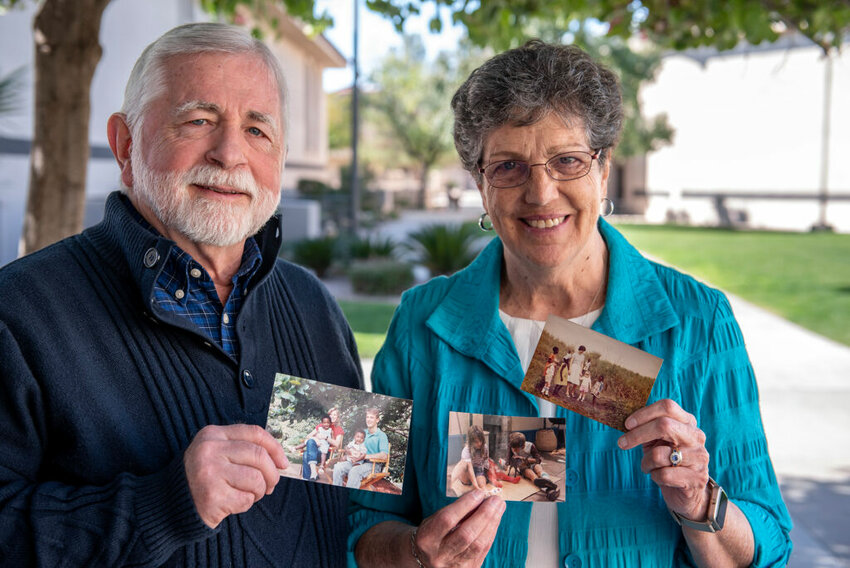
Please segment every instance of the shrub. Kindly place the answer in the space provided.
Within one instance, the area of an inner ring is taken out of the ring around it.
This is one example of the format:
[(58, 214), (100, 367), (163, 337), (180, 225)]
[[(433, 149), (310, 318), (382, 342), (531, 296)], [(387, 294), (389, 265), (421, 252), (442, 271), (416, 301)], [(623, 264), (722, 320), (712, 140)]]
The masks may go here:
[(410, 265), (390, 259), (355, 260), (348, 272), (353, 290), (358, 293), (373, 295), (392, 295), (401, 293), (413, 284), (413, 273)]
[(425, 266), (430, 270), (432, 275), (450, 274), (467, 266), (475, 256), (474, 244), (478, 236), (477, 226), (473, 224), (463, 224), (459, 225), (430, 225), (408, 235), (412, 242), (408, 246), (418, 254), (417, 262)]
[(308, 179), (300, 179), (297, 184), (297, 191), (304, 198), (321, 200), (324, 195), (330, 191), (331, 191), (329, 187), (321, 181)]
[(349, 254), (352, 259), (363, 260), (379, 258), (392, 258), (395, 251), (396, 245), (392, 239), (388, 237), (385, 238), (375, 235), (362, 238), (357, 238), (350, 243), (349, 250)]
[(315, 239), (305, 239), (297, 242), (292, 246), (293, 261), (297, 263), (313, 270), (319, 278), (323, 278), (327, 270), (333, 262), (336, 243), (336, 238), (330, 237), (323, 237)]

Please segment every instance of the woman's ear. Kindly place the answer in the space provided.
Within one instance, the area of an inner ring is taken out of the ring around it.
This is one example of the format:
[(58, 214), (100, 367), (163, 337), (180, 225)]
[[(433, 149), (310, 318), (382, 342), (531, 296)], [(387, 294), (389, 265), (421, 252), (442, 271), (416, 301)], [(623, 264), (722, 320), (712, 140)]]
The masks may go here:
[(133, 188), (133, 176), (131, 158), (132, 138), (130, 129), (126, 121), (126, 116), (122, 113), (113, 113), (108, 120), (107, 129), (108, 141), (113, 154), (115, 157), (120, 169), (121, 181), (124, 186), (128, 188)]

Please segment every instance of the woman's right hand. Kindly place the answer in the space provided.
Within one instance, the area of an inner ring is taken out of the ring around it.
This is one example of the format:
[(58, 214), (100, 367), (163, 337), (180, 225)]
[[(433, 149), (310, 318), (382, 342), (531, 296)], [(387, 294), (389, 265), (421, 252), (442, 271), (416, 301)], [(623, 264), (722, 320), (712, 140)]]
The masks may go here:
[(453, 503), (445, 507), (423, 520), (417, 531), (415, 541), (420, 560), (429, 568), (478, 566), (482, 564), (493, 542), (506, 506), (504, 501), (497, 496), (488, 497), (484, 491), (475, 490), (466, 494)]

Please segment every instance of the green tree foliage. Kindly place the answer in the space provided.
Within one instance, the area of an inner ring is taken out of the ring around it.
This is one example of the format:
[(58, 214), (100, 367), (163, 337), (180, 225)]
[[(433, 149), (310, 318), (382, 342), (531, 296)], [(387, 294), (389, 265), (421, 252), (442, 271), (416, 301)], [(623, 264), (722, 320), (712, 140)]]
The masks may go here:
[(350, 89), (342, 92), (331, 93), (326, 95), (327, 106), (328, 136), (329, 148), (334, 149), (347, 148), (351, 146), (351, 128), (352, 124), (351, 109), (351, 98)]
[(454, 92), (472, 68), (470, 51), (461, 50), (453, 56), (443, 52), (432, 62), (427, 61), (422, 40), (419, 36), (405, 36), (403, 49), (390, 51), (370, 77), (376, 89), (365, 98), (366, 105), (375, 112), (370, 115), (376, 119), (378, 127), (417, 165), (420, 176), (418, 207), (424, 207), (429, 172), (441, 159), (453, 152), (452, 129), (453, 117), (450, 107), (450, 101)]
[[(518, 45), (525, 41), (528, 27), (540, 21), (562, 21), (594, 19), (609, 25), (609, 34), (627, 38), (636, 33), (643, 34), (658, 45), (679, 50), (698, 46), (714, 46), (721, 50), (732, 48), (743, 40), (755, 45), (765, 41), (773, 42), (785, 31), (795, 31), (807, 37), (827, 53), (840, 47), (843, 40), (850, 31), (850, 3), (842, 0), (825, 2), (818, 0), (690, 0), (686, 2), (670, 2), (666, 0), (490, 0), (473, 4), (465, 0), (368, 0), (369, 8), (388, 16), (401, 31), (406, 18), (419, 13), (422, 5), (432, 3), (449, 11), (454, 22), (465, 26), (472, 41), (480, 45), (489, 45), (502, 49)], [(441, 27), (439, 16), (435, 16), (430, 28), (437, 30)]]
[[(267, 23), (272, 29), (276, 29), (278, 24), (277, 18), (271, 8), (278, 4), (284, 4), (288, 14), (297, 18), (308, 25), (312, 34), (319, 34), (333, 24), (333, 19), (326, 11), (319, 15), (315, 15), (315, 0), (281, 0), (277, 1), (267, 0), (199, 0), (200, 5), (206, 12), (227, 18), (232, 21), (235, 19), (239, 6), (248, 6), (257, 21)], [(258, 27), (251, 31), (257, 38), (263, 34)]]

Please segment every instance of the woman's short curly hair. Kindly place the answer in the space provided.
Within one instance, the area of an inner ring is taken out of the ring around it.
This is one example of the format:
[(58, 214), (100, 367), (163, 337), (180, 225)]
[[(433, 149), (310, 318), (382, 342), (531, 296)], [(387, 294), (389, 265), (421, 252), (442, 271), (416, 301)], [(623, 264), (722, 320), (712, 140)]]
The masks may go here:
[(613, 72), (593, 60), (586, 52), (575, 46), (549, 44), (539, 40), (531, 40), (522, 46), (499, 54), (488, 60), (472, 73), (453, 96), (451, 104), (455, 116), (454, 129), (454, 141), (463, 165), (479, 183), (483, 181), (479, 172), (486, 137), (493, 131), (506, 124), (521, 126), (533, 124), (550, 113), (554, 113), (568, 122), (579, 118), (584, 125), (588, 142), (592, 150), (604, 149), (599, 158), (601, 165), (608, 159), (611, 148), (616, 144), (621, 129), (623, 112), (619, 82)]

